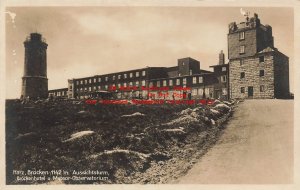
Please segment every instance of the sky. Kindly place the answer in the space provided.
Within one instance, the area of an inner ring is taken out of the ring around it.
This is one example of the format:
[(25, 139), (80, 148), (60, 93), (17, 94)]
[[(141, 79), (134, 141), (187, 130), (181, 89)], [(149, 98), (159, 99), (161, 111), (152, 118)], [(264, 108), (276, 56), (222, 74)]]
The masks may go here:
[[(242, 22), (246, 19), (240, 13), (240, 7), (133, 7), (125, 6), (105, 7), (7, 7), (6, 22), (5, 32), (6, 36), (6, 98), (19, 98), (21, 94), (21, 86), (24, 67), (24, 47), (23, 42), (30, 33), (35, 32), (41, 33), (48, 43), (47, 56), (47, 72), (49, 89), (66, 88), (68, 79), (77, 78), (142, 68), (149, 66), (163, 66), (168, 67), (177, 65), (177, 58), (191, 57), (200, 61), (201, 69), (211, 70), (208, 66), (218, 64), (218, 53), (223, 49), (227, 62), (227, 43), (228, 23), (233, 22)], [(294, 54), (294, 14), (292, 8), (263, 8), (243, 7), (244, 10), (250, 11), (250, 16), (257, 12), (262, 24), (270, 24), (273, 29), (274, 43), (275, 47), (290, 58), (290, 87), (293, 92)]]

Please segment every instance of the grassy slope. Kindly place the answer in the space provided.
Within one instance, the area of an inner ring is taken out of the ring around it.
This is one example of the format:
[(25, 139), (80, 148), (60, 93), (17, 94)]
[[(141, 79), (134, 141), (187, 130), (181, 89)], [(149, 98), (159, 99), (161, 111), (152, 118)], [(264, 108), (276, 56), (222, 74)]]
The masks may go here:
[[(213, 115), (209, 108), (203, 106), (196, 110), (195, 120), (186, 120), (168, 125), (164, 124), (182, 117), (179, 113), (188, 107), (195, 108), (195, 106), (181, 105), (98, 105), (73, 104), (66, 102), (53, 102), (34, 104), (22, 104), (12, 101), (6, 101), (6, 134), (7, 184), (14, 184), (21, 183), (16, 181), (11, 173), (12, 169), (19, 170), (44, 170), (61, 169), (69, 171), (76, 170), (100, 170), (109, 172), (109, 181), (64, 181), (67, 183), (165, 183), (181, 175), (188, 170), (191, 166), (216, 140), (220, 130), (219, 128), (211, 124), (211, 118), (216, 119), (222, 115)], [(62, 142), (75, 133), (88, 130), (94, 131), (96, 133), (68, 142)], [(130, 150), (130, 152), (115, 152), (111, 154), (102, 154), (96, 157), (90, 157), (108, 150)], [(146, 116), (120, 117), (125, 114), (131, 114), (136, 112), (142, 113)], [(183, 127), (184, 132), (168, 131), (164, 129), (177, 129)], [(142, 158), (139, 154), (149, 156)]]

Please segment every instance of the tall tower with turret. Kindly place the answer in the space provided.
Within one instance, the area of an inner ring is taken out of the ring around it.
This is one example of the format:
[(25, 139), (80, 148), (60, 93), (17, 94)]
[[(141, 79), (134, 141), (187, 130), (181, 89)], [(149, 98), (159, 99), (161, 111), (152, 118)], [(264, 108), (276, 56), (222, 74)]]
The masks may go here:
[(272, 27), (269, 25), (263, 25), (255, 13), (253, 17), (249, 18), (247, 13), (245, 21), (238, 24), (234, 22), (229, 24), (228, 42), (229, 74), (230, 84), (229, 82), (230, 94), (230, 98), (289, 98), (289, 58), (274, 47), (274, 39), (272, 33)]
[(32, 99), (41, 98), (48, 98), (48, 90), (47, 67), (47, 58), (46, 53), (48, 44), (46, 43), (41, 34), (37, 33), (31, 33), (29, 37), (28, 36), (24, 43), (25, 49), (25, 56), (24, 75), (22, 78), (22, 88), (21, 97), (26, 98), (24, 97), (34, 98)]

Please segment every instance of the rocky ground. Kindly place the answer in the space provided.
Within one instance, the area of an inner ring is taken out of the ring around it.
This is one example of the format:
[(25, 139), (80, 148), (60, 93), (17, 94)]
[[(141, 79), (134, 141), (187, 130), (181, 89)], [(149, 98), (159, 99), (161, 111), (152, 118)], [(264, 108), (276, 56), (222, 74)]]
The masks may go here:
[[(57, 183), (75, 184), (102, 183), (167, 183), (185, 174), (192, 166), (217, 140), (222, 131), (224, 123), (232, 112), (233, 102), (223, 102), (217, 101), (212, 105), (127, 105), (89, 105), (76, 101), (57, 101), (47, 102), (40, 101), (23, 104), (15, 100), (7, 100), (6, 105), (6, 142), (7, 184)], [(36, 170), (48, 171), (55, 170), (69, 171), (68, 176), (72, 177), (72, 171), (93, 170), (106, 171), (109, 175), (104, 178), (92, 180), (75, 180), (53, 179), (50, 174), (45, 175), (46, 179), (41, 181), (23, 180), (17, 180), (13, 170), (21, 171)]]

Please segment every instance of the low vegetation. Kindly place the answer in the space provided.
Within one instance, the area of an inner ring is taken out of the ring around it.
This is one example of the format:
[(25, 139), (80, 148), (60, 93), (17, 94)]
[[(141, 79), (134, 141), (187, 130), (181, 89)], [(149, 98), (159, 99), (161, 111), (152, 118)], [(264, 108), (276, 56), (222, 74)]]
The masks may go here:
[(217, 122), (221, 118), (228, 116), (232, 108), (232, 102), (222, 102), (216, 101), (214, 105), (209, 106), (203, 105), (117, 105), (89, 105), (75, 101), (49, 102), (31, 102), (24, 104), (18, 101), (8, 100), (6, 104), (6, 148), (7, 184), (56, 183), (54, 179), (39, 182), (33, 181), (17, 181), (11, 170), (42, 170), (46, 171), (57, 170), (71, 171), (90, 170), (106, 171), (110, 175), (104, 180), (67, 180), (57, 181), (57, 183), (75, 184), (100, 183), (167, 183), (183, 175), (217, 140), (223, 125)]

